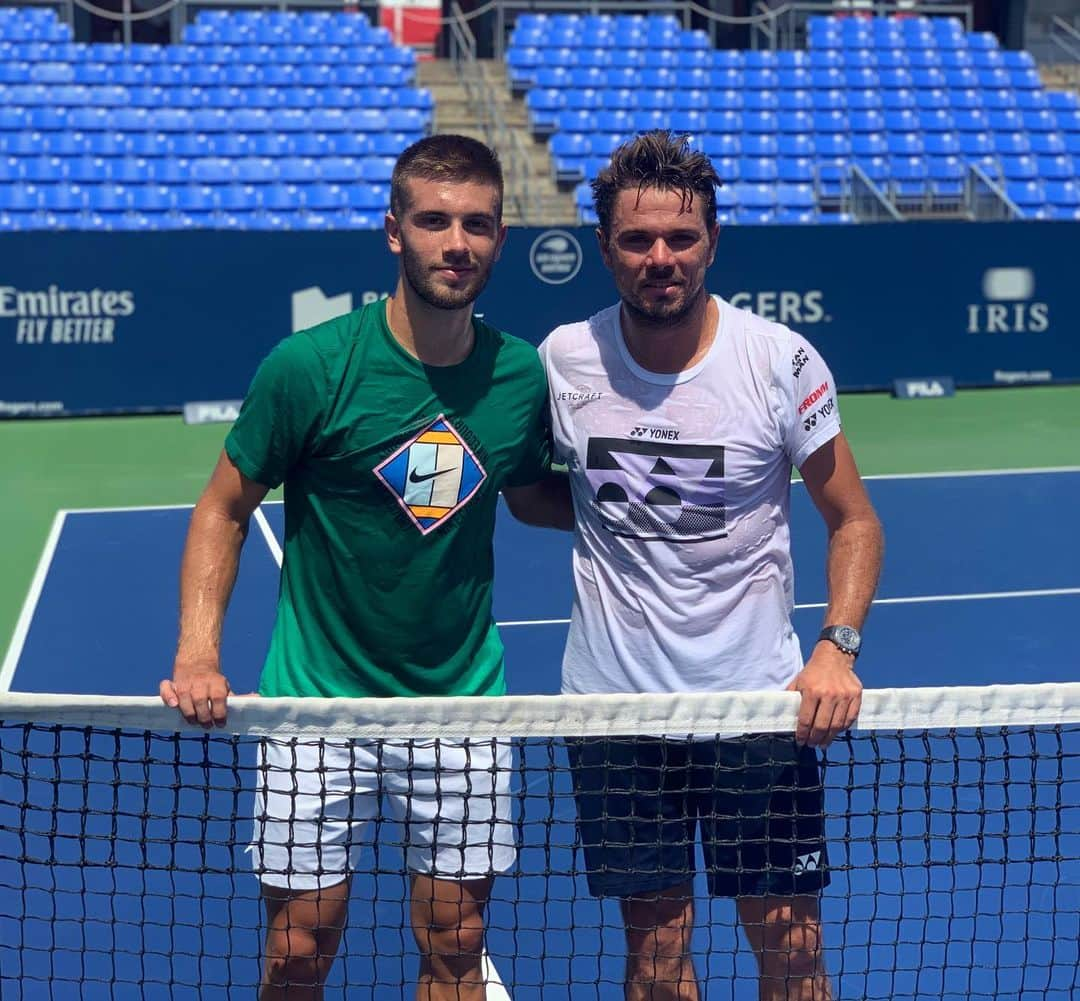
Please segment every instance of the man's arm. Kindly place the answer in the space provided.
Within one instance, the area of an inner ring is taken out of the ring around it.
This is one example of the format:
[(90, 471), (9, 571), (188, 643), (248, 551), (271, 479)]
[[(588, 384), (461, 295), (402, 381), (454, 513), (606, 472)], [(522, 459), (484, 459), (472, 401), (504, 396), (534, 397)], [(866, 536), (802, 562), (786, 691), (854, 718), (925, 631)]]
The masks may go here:
[(533, 484), (517, 487), (504, 487), (502, 493), (513, 516), (518, 520), (530, 525), (572, 531), (574, 527), (574, 515), (568, 475), (564, 472), (552, 471), (549, 475)]
[(243, 475), (223, 450), (208, 484), (193, 511), (181, 564), (180, 597), (180, 633), (172, 678), (161, 681), (160, 694), (166, 705), (178, 709), (188, 722), (208, 726), (225, 724), (229, 684), (220, 667), (220, 644), (223, 620), (237, 574), (239, 559), (251, 516), (269, 489)]
[[(829, 536), (827, 563), (828, 604), (824, 625), (849, 625), (861, 630), (875, 592), (882, 562), (883, 540), (881, 525), (867, 495), (845, 436), (841, 433), (808, 457), (800, 470), (811, 497), (826, 523)], [(796, 740), (813, 746), (826, 745), (840, 732), (853, 724), (861, 706), (862, 685), (854, 671), (854, 659), (829, 641), (819, 641), (803, 669), (789, 687), (802, 693)]]

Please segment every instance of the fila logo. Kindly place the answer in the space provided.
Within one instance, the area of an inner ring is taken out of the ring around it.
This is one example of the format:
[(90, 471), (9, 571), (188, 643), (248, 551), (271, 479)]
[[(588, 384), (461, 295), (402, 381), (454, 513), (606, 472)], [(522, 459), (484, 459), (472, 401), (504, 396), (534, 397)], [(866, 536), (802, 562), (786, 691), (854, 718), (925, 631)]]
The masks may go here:
[(634, 426), (630, 432), (630, 437), (635, 438), (647, 438), (653, 440), (657, 440), (678, 441), (680, 434), (679, 429), (671, 428), (656, 428), (644, 426)]
[(794, 874), (799, 874), (818, 870), (820, 865), (821, 855), (821, 851), (815, 851), (804, 855), (798, 856), (793, 869)]

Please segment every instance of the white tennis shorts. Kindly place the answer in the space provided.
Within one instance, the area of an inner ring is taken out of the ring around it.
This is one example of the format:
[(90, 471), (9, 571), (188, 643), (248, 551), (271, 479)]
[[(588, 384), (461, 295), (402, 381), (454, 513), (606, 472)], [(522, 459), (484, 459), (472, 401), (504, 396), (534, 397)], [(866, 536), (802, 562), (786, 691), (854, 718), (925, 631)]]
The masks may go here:
[(364, 845), (363, 833), (370, 821), (377, 820), (370, 842), (381, 857), (386, 830), (378, 819), (392, 818), (402, 826), (401, 842), (408, 870), (452, 880), (476, 879), (507, 870), (516, 858), (509, 790), (512, 757), (509, 742), (454, 740), (351, 741), (341, 742), (266, 739), (259, 750), (252, 857), (255, 869), (263, 883), (299, 891), (340, 884), (355, 868)]

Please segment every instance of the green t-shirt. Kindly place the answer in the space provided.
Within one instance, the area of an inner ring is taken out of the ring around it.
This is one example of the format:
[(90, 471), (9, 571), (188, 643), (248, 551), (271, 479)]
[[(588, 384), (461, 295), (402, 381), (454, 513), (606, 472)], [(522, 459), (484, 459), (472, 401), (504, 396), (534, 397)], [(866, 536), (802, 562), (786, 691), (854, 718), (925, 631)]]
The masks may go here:
[(503, 648), (492, 617), (493, 533), (499, 489), (533, 483), (547, 473), (551, 458), (544, 372), (534, 347), (474, 319), (475, 346), (464, 362), (448, 367), (427, 367), (400, 347), (387, 327), (385, 300), (284, 339), (261, 364), (224, 448), (243, 475), (270, 488), (285, 482), (285, 541), (277, 616), (259, 688), (262, 695), (332, 697), (503, 694)]

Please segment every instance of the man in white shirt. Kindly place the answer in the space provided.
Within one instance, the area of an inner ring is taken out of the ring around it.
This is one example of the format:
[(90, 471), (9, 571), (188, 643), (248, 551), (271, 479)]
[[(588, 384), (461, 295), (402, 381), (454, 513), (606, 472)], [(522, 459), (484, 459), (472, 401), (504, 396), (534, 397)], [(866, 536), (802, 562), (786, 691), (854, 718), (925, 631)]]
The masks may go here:
[[(881, 563), (882, 533), (841, 428), (832, 375), (814, 348), (796, 333), (707, 294), (704, 280), (717, 248), (715, 186), (720, 182), (707, 158), (664, 130), (640, 135), (619, 149), (593, 184), (600, 251), (622, 301), (587, 320), (556, 328), (541, 347), (548, 374), (556, 453), (568, 466), (576, 519), (573, 612), (563, 667), (563, 691), (582, 693), (791, 689), (803, 693), (795, 738), (585, 740), (568, 743), (591, 892), (620, 898), (627, 939), (626, 998), (698, 1001), (699, 991), (689, 950), (694, 908), (692, 884), (698, 823), (711, 894), (735, 897), (740, 922), (759, 963), (761, 999), (827, 999), (833, 996), (823, 963), (818, 898), (829, 877), (816, 751), (857, 718), (862, 687), (853, 669)], [(789, 529), (790, 474), (795, 465), (829, 530), (828, 603), (823, 634), (805, 664), (791, 621), (794, 591)]]

